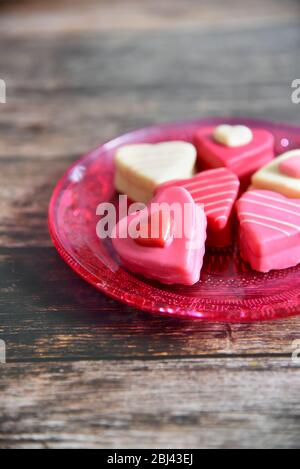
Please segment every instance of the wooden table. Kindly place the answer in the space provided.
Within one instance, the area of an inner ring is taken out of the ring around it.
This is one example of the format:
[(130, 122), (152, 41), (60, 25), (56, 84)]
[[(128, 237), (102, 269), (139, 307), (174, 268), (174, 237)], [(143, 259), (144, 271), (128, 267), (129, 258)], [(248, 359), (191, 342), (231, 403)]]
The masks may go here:
[(156, 317), (124, 306), (95, 291), (75, 275), (61, 260), (52, 246), (47, 231), (47, 205), (56, 180), (82, 152), (123, 132), (158, 122), (200, 116), (244, 116), (265, 118), (300, 124), (300, 106), (291, 103), (291, 81), (300, 77), (300, 8), (297, 0), (212, 1), (174, 0), (57, 1), (46, 2), (36, 1), (0, 2), (0, 77), (7, 82), (7, 104), (0, 104), (0, 338), (7, 343), (7, 365), (0, 365), (0, 446), (4, 448), (108, 448), (279, 447), (292, 448), (300, 446), (300, 367), (292, 361), (293, 341), (300, 338), (300, 319), (249, 325), (212, 324)]

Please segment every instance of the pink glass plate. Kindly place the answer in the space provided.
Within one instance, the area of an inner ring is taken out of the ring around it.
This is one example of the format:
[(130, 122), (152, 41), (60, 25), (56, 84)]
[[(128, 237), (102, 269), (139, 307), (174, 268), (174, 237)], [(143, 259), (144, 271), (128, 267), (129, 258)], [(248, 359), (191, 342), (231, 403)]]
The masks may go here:
[(250, 267), (242, 261), (236, 249), (232, 248), (222, 252), (207, 252), (200, 282), (193, 287), (177, 286), (166, 286), (134, 275), (123, 268), (116, 255), (109, 240), (101, 241), (96, 237), (96, 225), (100, 218), (96, 216), (96, 208), (101, 202), (118, 201), (113, 183), (114, 171), (113, 156), (116, 149), (125, 144), (146, 142), (151, 143), (168, 140), (179, 140), (193, 141), (194, 131), (199, 128), (226, 122), (234, 124), (239, 123), (254, 127), (263, 127), (273, 132), (276, 139), (276, 153), (300, 147), (300, 129), (295, 127), (247, 119), (226, 119), (222, 118), (175, 123), (139, 130), (120, 137), (90, 152), (68, 170), (55, 189), (50, 205), (49, 214), (49, 223), (51, 236), (58, 251), (66, 262), (82, 277), (98, 289), (113, 298), (140, 309), (156, 313), (216, 321), (237, 322), (272, 320), (300, 314), (300, 266), (283, 271), (274, 271), (268, 274), (262, 274), (252, 271)]

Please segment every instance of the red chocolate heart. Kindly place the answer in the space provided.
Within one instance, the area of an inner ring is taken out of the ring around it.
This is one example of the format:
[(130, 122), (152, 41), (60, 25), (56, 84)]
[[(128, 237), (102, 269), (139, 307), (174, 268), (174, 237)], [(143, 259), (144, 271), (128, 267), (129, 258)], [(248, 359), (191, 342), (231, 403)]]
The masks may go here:
[(198, 130), (195, 137), (195, 141), (198, 152), (198, 156), (199, 164), (202, 169), (209, 169), (222, 167), (226, 167), (237, 175), (241, 180), (243, 186), (249, 183), (251, 175), (260, 168), (271, 161), (274, 157), (274, 136), (269, 132), (262, 129), (252, 129), (253, 135), (253, 139), (249, 144), (238, 147), (228, 147), (215, 141), (213, 135), (215, 127)]
[(160, 210), (152, 213), (147, 217), (140, 222), (139, 230), (140, 234), (136, 240), (135, 239), (136, 243), (142, 246), (154, 247), (158, 247), (163, 248), (167, 245), (172, 235), (172, 224), (171, 215), (169, 211)]

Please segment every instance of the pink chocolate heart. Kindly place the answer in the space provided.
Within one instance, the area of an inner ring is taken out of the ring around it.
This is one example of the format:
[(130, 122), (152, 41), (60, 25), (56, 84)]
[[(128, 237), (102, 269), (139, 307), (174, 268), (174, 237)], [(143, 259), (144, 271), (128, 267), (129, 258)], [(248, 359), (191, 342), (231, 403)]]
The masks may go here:
[[(204, 210), (196, 204), (187, 190), (177, 187), (172, 187), (160, 192), (146, 209), (121, 220), (112, 233), (112, 240), (114, 248), (123, 262), (124, 266), (135, 273), (140, 274), (148, 278), (155, 279), (167, 284), (176, 284), (193, 285), (199, 281), (205, 250), (206, 231), (207, 223)], [(163, 247), (150, 239), (150, 245), (146, 245), (139, 242), (132, 235), (132, 227), (147, 223), (149, 215), (157, 211), (158, 204), (167, 204), (169, 208), (176, 207), (177, 216), (172, 216), (172, 237)], [(178, 216), (178, 211), (182, 212), (182, 217)]]
[(300, 261), (300, 199), (289, 199), (280, 194), (271, 191), (259, 190), (251, 190), (243, 195), (237, 204), (237, 210), (240, 227), (240, 244), (241, 254), (244, 260), (250, 263), (253, 269), (262, 272), (284, 269), (297, 265)]

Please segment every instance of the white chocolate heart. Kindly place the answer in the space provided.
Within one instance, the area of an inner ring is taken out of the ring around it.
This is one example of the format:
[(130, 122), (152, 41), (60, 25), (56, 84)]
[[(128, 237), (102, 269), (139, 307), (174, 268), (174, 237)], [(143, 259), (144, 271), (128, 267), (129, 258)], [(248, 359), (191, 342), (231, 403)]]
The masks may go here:
[(136, 144), (124, 146), (117, 150), (115, 157), (116, 170), (115, 181), (115, 186), (118, 192), (126, 194), (131, 200), (146, 203), (152, 199), (156, 187), (161, 184), (174, 179), (185, 179), (191, 177), (194, 173), (195, 164), (197, 155), (196, 149), (192, 144), (181, 141), (175, 141), (156, 144)]
[(270, 163), (253, 175), (252, 180), (252, 186), (256, 189), (272, 190), (290, 198), (300, 198), (300, 183), (298, 178), (292, 177), (282, 172), (281, 167), (282, 163), (294, 157), (300, 156), (300, 149), (290, 151), (276, 158)]
[(253, 133), (250, 128), (240, 125), (233, 126), (224, 124), (217, 127), (216, 128), (213, 135), (215, 141), (229, 147), (238, 147), (246, 145), (250, 143), (253, 139)]
[(279, 169), (281, 173), (291, 178), (300, 180), (300, 152), (299, 150), (299, 154), (295, 154), (295, 155), (281, 162), (279, 166)]

